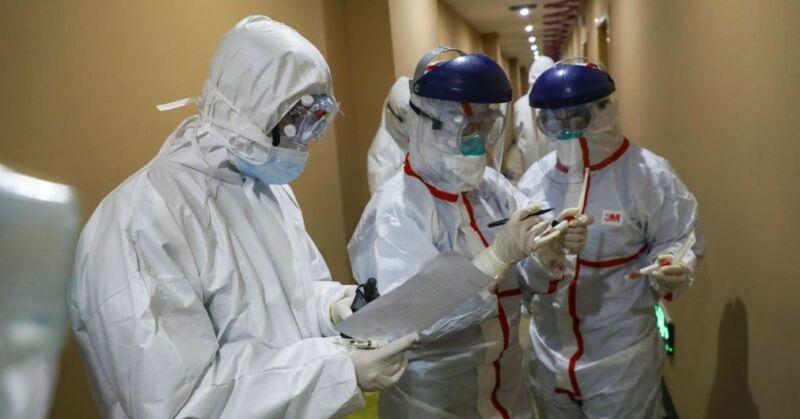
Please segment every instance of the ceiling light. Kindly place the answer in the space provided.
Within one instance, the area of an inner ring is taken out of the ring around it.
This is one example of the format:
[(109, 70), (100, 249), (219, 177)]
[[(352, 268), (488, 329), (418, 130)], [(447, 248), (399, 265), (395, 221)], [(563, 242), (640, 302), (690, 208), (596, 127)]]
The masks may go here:
[(532, 51), (536, 51), (538, 50), (538, 46), (534, 44), (535, 45), (531, 45), (530, 48)]
[(530, 36), (529, 38), (528, 36), (528, 40), (530, 43), (534, 43), (536, 41), (536, 37), (534, 36)]
[(519, 9), (519, 14), (522, 16), (528, 16), (531, 10), (526, 7), (522, 7), (524, 8)]
[(533, 29), (533, 25), (529, 24), (527, 25), (526, 25), (524, 29), (526, 33), (527, 32), (532, 32), (534, 28)]

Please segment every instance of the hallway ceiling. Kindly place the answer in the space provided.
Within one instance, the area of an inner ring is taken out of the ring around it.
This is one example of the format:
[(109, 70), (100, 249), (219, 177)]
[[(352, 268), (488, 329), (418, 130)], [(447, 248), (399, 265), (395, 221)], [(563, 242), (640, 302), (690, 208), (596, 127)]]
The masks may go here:
[[(532, 61), (533, 57), (528, 40), (529, 34), (524, 31), (524, 27), (531, 22), (534, 26), (534, 33), (540, 53), (547, 54), (545, 40), (545, 20), (547, 24), (548, 33), (563, 30), (558, 28), (566, 24), (554, 22), (563, 22), (571, 9), (552, 7), (543, 7), (547, 4), (558, 4), (566, 7), (579, 4), (578, 0), (536, 0), (532, 1), (520, 0), (443, 0), (448, 4), (460, 15), (478, 30), (481, 34), (498, 32), (502, 52), (505, 56), (518, 58), (520, 65), (529, 66)], [(522, 16), (516, 11), (512, 11), (510, 7), (530, 4), (536, 5), (528, 16)], [(543, 14), (563, 13), (563, 16), (543, 18)], [(554, 39), (558, 43), (559, 34)]]

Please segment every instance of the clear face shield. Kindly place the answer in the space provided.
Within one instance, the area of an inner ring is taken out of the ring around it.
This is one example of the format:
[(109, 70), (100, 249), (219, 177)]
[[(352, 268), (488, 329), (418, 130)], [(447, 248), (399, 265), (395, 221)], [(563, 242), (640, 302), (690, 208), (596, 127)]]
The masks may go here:
[[(536, 110), (536, 127), (550, 139), (551, 150), (556, 151), (561, 169), (567, 169), (570, 182), (582, 182), (585, 162), (590, 165), (598, 163), (613, 153), (620, 145), (623, 139), (619, 129), (615, 96), (613, 93), (605, 97), (590, 102), (568, 107)], [(593, 66), (606, 72), (601, 64), (592, 62), (584, 58), (563, 60), (555, 65), (567, 64)]]
[(423, 149), (422, 153), (429, 166), (436, 167), (437, 183), (444, 183), (452, 190), (463, 191), (477, 188), (484, 175), (484, 170), (487, 165), (500, 172), (504, 148), (502, 138), (507, 115), (508, 103), (472, 103), (447, 101), (415, 96), (410, 106), (416, 115), (415, 135)]

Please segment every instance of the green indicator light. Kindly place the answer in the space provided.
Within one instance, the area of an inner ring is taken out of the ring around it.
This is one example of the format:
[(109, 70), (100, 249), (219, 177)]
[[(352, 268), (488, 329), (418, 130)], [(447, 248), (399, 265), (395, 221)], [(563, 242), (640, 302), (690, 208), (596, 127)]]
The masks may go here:
[(673, 354), (675, 350), (674, 345), (674, 326), (670, 323), (667, 320), (664, 312), (660, 305), (656, 304), (654, 308), (659, 334), (663, 340), (665, 345), (665, 350), (669, 355)]

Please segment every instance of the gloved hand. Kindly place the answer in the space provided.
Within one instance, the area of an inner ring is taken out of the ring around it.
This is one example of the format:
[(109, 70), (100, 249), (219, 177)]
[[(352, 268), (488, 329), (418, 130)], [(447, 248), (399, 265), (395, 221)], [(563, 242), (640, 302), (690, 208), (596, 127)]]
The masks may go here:
[(355, 295), (357, 287), (353, 286), (347, 286), (345, 295), (340, 299), (330, 305), (330, 318), (333, 325), (335, 326), (340, 322), (353, 314), (351, 308)]
[(417, 341), (419, 336), (415, 333), (411, 333), (389, 343), (379, 349), (364, 349), (348, 348), (349, 355), (355, 367), (358, 386), (364, 391), (379, 391), (396, 383), (404, 373), (407, 366), (407, 361), (404, 356), (404, 351)]
[[(531, 215), (542, 209), (537, 205), (529, 205), (514, 213), (500, 231), (491, 245), (476, 256), (472, 261), (474, 265), (486, 275), (495, 278), (501, 278), (512, 264), (525, 258), (534, 251), (534, 238), (548, 228), (548, 223), (537, 216)], [(537, 245), (543, 245), (540, 241)]]
[(650, 275), (656, 282), (660, 290), (667, 293), (675, 291), (685, 285), (690, 279), (688, 266), (683, 263), (672, 264), (673, 255), (669, 254), (663, 254), (658, 256), (657, 261), (661, 267)]
[(534, 254), (536, 258), (545, 268), (555, 271), (563, 271), (565, 268), (566, 253), (576, 254), (582, 251), (586, 241), (586, 237), (588, 233), (588, 227), (593, 221), (593, 217), (588, 214), (579, 214), (580, 210), (577, 208), (569, 208), (562, 211), (556, 219), (556, 224), (569, 219), (567, 229), (562, 232), (555, 231), (549, 234), (543, 239), (539, 241), (539, 245)]
[(563, 238), (562, 245), (569, 253), (574, 254), (580, 253), (585, 245), (588, 232), (588, 226), (594, 222), (593, 217), (589, 214), (579, 214), (580, 210), (577, 208), (569, 208), (562, 211), (556, 220), (559, 222), (563, 220), (569, 219), (569, 226), (565, 232), (561, 235)]

